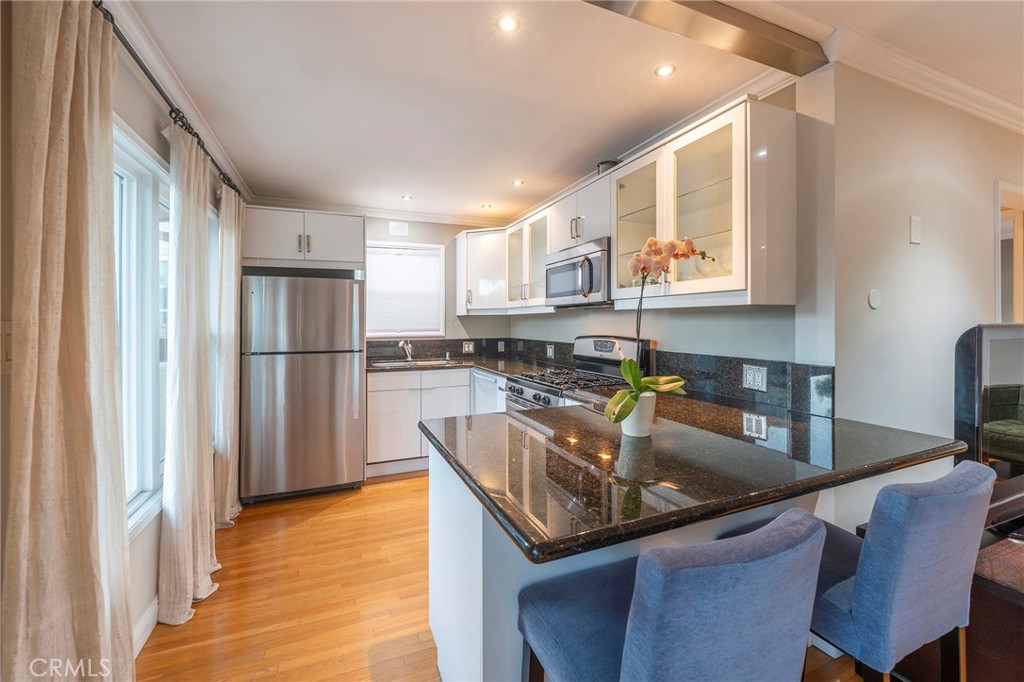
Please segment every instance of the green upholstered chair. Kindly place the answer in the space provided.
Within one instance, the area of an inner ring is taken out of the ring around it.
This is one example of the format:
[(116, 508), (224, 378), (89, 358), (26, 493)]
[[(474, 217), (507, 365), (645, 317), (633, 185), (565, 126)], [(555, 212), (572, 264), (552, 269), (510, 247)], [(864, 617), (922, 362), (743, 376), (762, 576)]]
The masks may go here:
[(987, 456), (1009, 462), (1011, 466), (1011, 475), (1024, 474), (1024, 385), (1016, 384), (987, 385), (983, 390), (982, 429), (982, 449)]

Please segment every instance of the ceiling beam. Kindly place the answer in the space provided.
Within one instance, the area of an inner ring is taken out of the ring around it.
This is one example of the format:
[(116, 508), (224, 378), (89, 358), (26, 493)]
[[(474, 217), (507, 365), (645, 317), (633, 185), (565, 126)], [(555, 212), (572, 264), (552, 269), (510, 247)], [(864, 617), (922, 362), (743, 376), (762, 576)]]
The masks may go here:
[(802, 76), (830, 63), (819, 43), (750, 14), (713, 0), (584, 0), (591, 4), (652, 26), (657, 27), (797, 76)]

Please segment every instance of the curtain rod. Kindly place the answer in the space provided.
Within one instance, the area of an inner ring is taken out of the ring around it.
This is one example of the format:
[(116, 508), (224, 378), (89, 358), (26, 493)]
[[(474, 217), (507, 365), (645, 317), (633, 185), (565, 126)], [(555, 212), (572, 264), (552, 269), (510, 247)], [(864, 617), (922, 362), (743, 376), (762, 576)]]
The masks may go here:
[(93, 6), (101, 12), (105, 20), (111, 24), (114, 35), (122, 45), (170, 109), (169, 115), (173, 123), (195, 138), (200, 149), (207, 155), (218, 172), (218, 177), (221, 182), (232, 189), (237, 193), (241, 194), (238, 188), (206, 147), (205, 143), (199, 134), (192, 126), (183, 111), (176, 106), (123, 33), (109, 10), (103, 6), (103, 0), (92, 0)]

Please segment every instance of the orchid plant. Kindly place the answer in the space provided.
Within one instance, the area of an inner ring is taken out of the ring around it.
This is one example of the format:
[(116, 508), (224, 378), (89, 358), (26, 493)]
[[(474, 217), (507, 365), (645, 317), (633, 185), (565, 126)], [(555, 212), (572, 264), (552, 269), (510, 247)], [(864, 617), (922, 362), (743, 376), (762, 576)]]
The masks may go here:
[[(704, 251), (696, 248), (692, 239), (688, 237), (681, 240), (661, 240), (651, 237), (647, 241), (641, 251), (636, 253), (630, 258), (627, 267), (631, 277), (641, 276), (640, 292), (636, 318), (636, 330), (637, 352), (639, 357), (644, 290), (648, 281), (657, 282), (662, 276), (670, 273), (672, 260), (696, 258), (715, 261)], [(618, 391), (606, 405), (605, 416), (611, 422), (618, 423), (627, 418), (635, 409), (641, 394), (646, 392), (684, 394), (683, 386), (685, 382), (680, 376), (660, 376), (642, 377), (637, 358), (623, 358), (620, 369), (623, 377), (631, 388)]]

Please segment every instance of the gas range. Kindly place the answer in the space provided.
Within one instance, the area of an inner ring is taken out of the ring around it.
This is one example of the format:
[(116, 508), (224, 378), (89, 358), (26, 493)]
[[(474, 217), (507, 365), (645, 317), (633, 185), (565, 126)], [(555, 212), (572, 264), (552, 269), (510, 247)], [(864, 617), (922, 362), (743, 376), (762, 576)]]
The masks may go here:
[[(635, 357), (637, 346), (635, 339), (605, 336), (583, 336), (575, 338), (574, 349), (575, 369), (549, 369), (542, 371), (524, 373), (508, 378), (506, 384), (506, 408), (511, 409), (531, 409), (566, 405), (565, 391), (608, 386), (626, 386), (621, 376), (619, 365), (624, 357)], [(649, 367), (649, 343), (642, 341), (641, 367)]]

